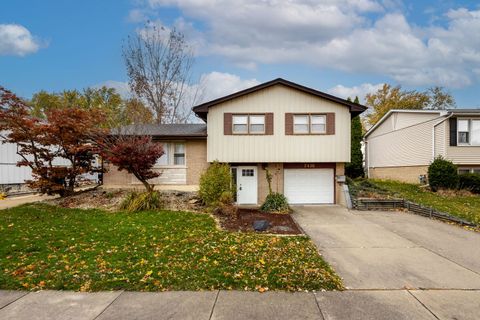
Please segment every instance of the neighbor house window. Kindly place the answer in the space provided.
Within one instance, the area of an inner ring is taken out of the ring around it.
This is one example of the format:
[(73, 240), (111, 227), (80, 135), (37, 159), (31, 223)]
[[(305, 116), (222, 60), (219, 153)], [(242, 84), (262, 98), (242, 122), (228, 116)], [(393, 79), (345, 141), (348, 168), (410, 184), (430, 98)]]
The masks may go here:
[(174, 146), (174, 165), (185, 165), (185, 144), (181, 143), (175, 143)]
[(164, 154), (156, 161), (156, 166), (181, 166), (185, 165), (185, 143), (162, 143)]
[(293, 122), (294, 120), (294, 134), (322, 134), (326, 133), (326, 115), (315, 115), (294, 115)]
[(461, 144), (469, 144), (469, 134), (470, 136), (469, 127), (469, 120), (458, 120), (458, 143)]
[(458, 174), (466, 174), (471, 173), (480, 174), (480, 168), (459, 168), (458, 170)]
[(458, 138), (458, 145), (471, 145), (480, 146), (480, 120), (466, 119), (459, 119), (457, 124)]
[(232, 130), (233, 134), (265, 134), (265, 115), (232, 115), (232, 123), (233, 127)]

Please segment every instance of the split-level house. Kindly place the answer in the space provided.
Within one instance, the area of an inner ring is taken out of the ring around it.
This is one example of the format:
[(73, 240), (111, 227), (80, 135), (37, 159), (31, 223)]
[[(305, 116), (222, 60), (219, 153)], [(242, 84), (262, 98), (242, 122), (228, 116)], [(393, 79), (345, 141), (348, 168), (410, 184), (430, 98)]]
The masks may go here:
[[(350, 162), (351, 118), (363, 112), (365, 107), (337, 97), (281, 79), (277, 79), (197, 106), (192, 109), (205, 124), (165, 125), (148, 125), (142, 128), (165, 146), (166, 154), (159, 159), (157, 167), (162, 173), (155, 181), (158, 189), (197, 190), (200, 176), (212, 161), (217, 161), (230, 164), (237, 191), (236, 198), (238, 204), (262, 204), (268, 192), (266, 169), (272, 174), (272, 190), (285, 194), (290, 204), (330, 204), (342, 202), (340, 184), (344, 179), (345, 163)], [(132, 175), (111, 168), (104, 176), (105, 187), (141, 186)]]
[(451, 161), (458, 166), (459, 173), (475, 172), (480, 173), (480, 109), (453, 109), (451, 110), (391, 110), (376, 123), (365, 135), (365, 161), (369, 178), (387, 179), (413, 183), (423, 182), (426, 177), (429, 165), (435, 158), (440, 156)]

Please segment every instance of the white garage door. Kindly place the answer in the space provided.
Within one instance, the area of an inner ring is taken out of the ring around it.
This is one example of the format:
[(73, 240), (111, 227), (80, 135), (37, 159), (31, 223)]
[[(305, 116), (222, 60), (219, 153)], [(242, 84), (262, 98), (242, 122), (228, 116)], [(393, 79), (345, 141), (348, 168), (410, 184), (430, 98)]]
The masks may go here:
[(334, 169), (284, 169), (284, 192), (290, 204), (324, 204), (334, 203)]

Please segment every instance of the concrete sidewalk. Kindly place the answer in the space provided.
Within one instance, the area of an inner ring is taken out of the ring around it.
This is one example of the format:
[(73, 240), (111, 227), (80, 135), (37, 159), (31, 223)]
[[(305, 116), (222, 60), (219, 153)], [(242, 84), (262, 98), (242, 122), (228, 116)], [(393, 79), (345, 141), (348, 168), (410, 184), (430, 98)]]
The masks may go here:
[(0, 210), (15, 207), (24, 204), (42, 201), (45, 200), (52, 199), (56, 198), (56, 196), (52, 196), (36, 194), (30, 194), (32, 195), (17, 196), (13, 197), (9, 197), (3, 200), (0, 200)]
[(0, 291), (0, 319), (37, 320), (129, 319), (274, 319), (387, 319), (477, 319), (480, 308), (480, 290), (438, 290), (430, 291), (408, 290), (354, 290), (356, 291), (305, 293), (270, 292), (263, 293), (236, 291), (168, 292), (151, 293), (137, 292), (109, 292), (87, 293), (60, 291), (23, 292), (19, 291)]

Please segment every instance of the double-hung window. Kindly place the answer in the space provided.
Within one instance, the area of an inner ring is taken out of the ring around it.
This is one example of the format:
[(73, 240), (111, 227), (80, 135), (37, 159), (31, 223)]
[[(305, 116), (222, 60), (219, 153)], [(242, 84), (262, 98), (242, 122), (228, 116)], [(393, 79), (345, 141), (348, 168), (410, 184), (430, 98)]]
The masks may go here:
[(310, 118), (310, 132), (313, 133), (326, 133), (326, 116), (324, 115), (311, 115)]
[(174, 146), (174, 165), (185, 165), (185, 144), (181, 143), (175, 143)]
[(309, 132), (309, 115), (294, 115), (294, 133), (297, 134), (308, 134)]
[(181, 142), (168, 142), (162, 144), (164, 153), (156, 162), (156, 166), (185, 166), (185, 143)]
[(457, 126), (457, 133), (458, 145), (467, 145), (480, 146), (480, 119), (458, 119)]
[(236, 134), (247, 134), (248, 132), (248, 116), (246, 115), (234, 115), (233, 118), (233, 133)]
[(294, 129), (294, 134), (322, 134), (326, 133), (326, 115), (321, 115), (309, 114), (305, 115), (293, 115)]
[(232, 115), (232, 126), (233, 124), (232, 130), (233, 134), (265, 134), (265, 115)]
[(249, 132), (255, 134), (260, 134), (265, 133), (265, 116), (263, 115), (250, 115), (249, 118)]

